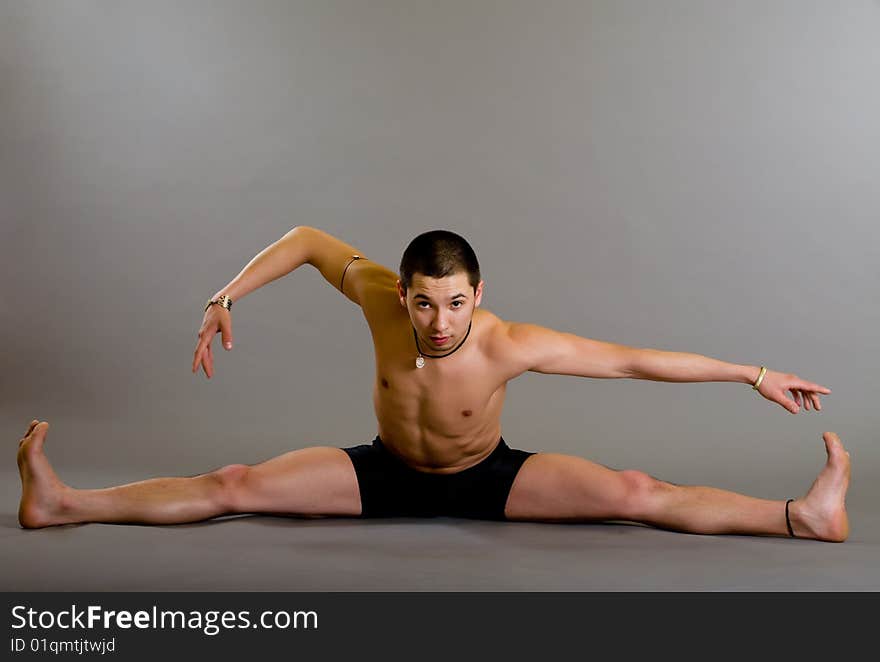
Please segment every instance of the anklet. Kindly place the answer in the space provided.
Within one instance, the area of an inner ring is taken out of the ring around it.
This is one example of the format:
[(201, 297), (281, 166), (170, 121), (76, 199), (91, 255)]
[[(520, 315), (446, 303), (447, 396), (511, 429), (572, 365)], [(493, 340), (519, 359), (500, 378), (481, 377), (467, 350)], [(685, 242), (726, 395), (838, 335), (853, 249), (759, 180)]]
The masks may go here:
[(795, 538), (796, 537), (793, 531), (790, 520), (789, 515), (789, 504), (796, 499), (788, 499), (785, 504), (785, 514), (788, 531), (791, 537)]

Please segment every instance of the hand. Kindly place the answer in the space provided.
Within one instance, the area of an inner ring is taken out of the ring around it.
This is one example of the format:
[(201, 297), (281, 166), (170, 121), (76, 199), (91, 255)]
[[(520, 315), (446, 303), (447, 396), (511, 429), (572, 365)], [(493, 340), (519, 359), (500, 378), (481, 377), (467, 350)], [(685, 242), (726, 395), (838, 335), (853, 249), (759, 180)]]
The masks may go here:
[[(802, 405), (808, 411), (812, 405), (816, 411), (821, 411), (820, 394), (831, 394), (830, 389), (802, 379), (792, 374), (786, 374), (768, 370), (757, 391), (767, 399), (777, 403), (795, 415)], [(786, 391), (790, 392), (792, 397), (787, 396)]]
[(196, 372), (200, 363), (208, 379), (213, 375), (213, 354), (211, 346), (212, 341), (217, 331), (221, 331), (223, 346), (228, 350), (232, 350), (232, 334), (231, 315), (230, 311), (220, 305), (211, 305), (205, 312), (202, 324), (198, 334), (199, 340), (195, 349), (192, 367), (192, 373)]

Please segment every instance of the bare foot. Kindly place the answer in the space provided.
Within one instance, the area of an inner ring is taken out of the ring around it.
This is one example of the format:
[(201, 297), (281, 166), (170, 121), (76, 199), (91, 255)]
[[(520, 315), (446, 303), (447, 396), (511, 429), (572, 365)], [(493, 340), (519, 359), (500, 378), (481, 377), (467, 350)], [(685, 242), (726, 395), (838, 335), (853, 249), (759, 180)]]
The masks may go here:
[(49, 426), (48, 422), (39, 422), (33, 420), (25, 437), (20, 441), (17, 458), (22, 484), (22, 494), (19, 510), (19, 522), (23, 528), (36, 528), (65, 523), (64, 514), (63, 495), (69, 488), (60, 481), (48, 462), (42, 448)]
[(804, 498), (798, 499), (790, 504), (790, 518), (795, 536), (833, 542), (843, 542), (849, 536), (849, 524), (845, 506), (845, 497), (850, 478), (850, 461), (849, 454), (844, 448), (838, 434), (831, 432), (824, 432), (823, 437), (825, 443), (828, 460)]

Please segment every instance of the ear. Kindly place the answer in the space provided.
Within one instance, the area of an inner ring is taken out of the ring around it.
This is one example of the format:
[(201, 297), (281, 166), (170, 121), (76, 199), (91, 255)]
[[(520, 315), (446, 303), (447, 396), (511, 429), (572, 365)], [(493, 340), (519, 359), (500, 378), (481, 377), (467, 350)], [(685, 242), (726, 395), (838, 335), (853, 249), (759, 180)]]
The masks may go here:
[(482, 279), (479, 283), (475, 292), (475, 307), (479, 306), (481, 302), (483, 293), (484, 282)]
[(396, 282), (397, 289), (400, 303), (402, 307), (406, 308), (406, 293), (403, 289), (399, 278)]

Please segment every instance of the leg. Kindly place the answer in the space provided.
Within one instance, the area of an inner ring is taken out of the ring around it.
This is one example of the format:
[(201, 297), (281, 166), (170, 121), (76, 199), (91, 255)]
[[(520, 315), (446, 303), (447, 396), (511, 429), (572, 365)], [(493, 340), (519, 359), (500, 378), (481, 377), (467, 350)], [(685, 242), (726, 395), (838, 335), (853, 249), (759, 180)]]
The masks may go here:
[[(662, 528), (694, 533), (715, 534), (787, 535), (784, 501), (764, 500), (710, 487), (674, 485), (657, 480), (640, 471), (614, 471), (581, 458), (557, 454), (539, 453), (526, 460), (512, 486), (505, 510), (506, 518), (514, 520), (551, 521), (630, 520)], [(790, 505), (790, 518), (795, 536), (830, 541), (844, 541), (849, 530), (845, 506), (845, 496), (850, 474), (849, 456), (836, 434), (827, 431), (824, 436), (828, 460), (807, 494)]]
[(20, 524), (27, 529), (59, 524), (90, 522), (119, 522), (153, 524), (169, 524), (199, 521), (225, 514), (266, 512), (311, 516), (327, 515), (358, 516), (361, 508), (357, 479), (349, 457), (339, 448), (317, 447), (293, 451), (254, 466), (231, 465), (206, 474), (187, 478), (157, 478), (105, 489), (84, 490), (74, 489), (61, 482), (52, 469), (42, 449), (49, 424), (33, 421), (27, 435), (19, 442), (18, 461), (22, 482), (22, 496), (19, 512)]

